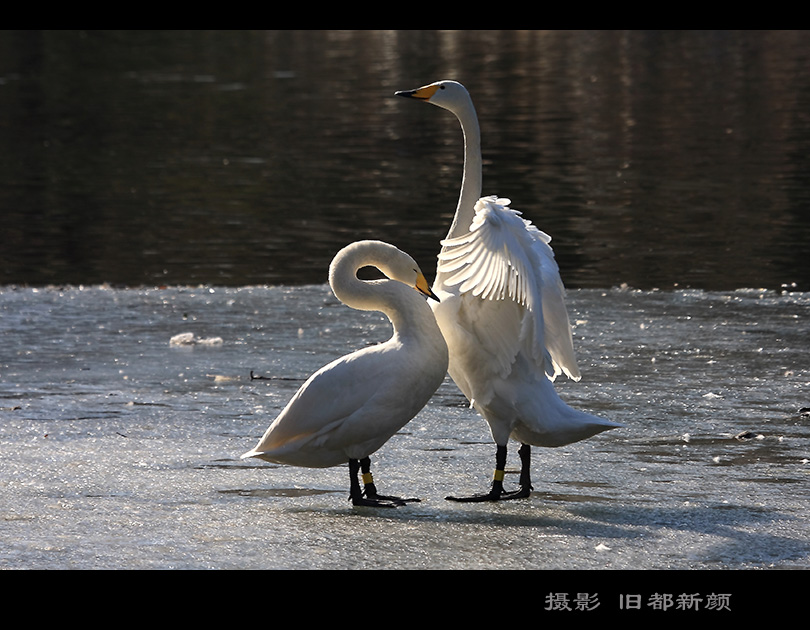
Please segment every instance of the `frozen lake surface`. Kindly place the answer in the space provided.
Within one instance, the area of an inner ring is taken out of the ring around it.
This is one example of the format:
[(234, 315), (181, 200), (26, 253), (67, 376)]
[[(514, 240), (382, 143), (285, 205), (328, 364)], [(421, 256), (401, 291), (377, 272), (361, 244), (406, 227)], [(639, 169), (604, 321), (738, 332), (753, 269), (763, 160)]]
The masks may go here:
[[(356, 312), (338, 303), (325, 285), (292, 287), (117, 289), (104, 287), (0, 288), (0, 568), (46, 569), (288, 569), (689, 569), (810, 568), (808, 483), (810, 475), (810, 395), (810, 294), (753, 290), (729, 292), (582, 289), (569, 292), (569, 305), (583, 380), (579, 383), (558, 380), (560, 394), (571, 404), (623, 423), (627, 426), (560, 449), (534, 449), (532, 496), (526, 500), (485, 505), (446, 502), (445, 495), (483, 490), (489, 483), (495, 453), (485, 422), (472, 411), (449, 378), (426, 408), (372, 458), (376, 483), (382, 492), (420, 497), (422, 502), (395, 509), (353, 508), (348, 501), (348, 467), (313, 470), (240, 460), (307, 376), (330, 359), (389, 336), (388, 322), (379, 314)], [(517, 454), (511, 446), (507, 482), (516, 482)], [(191, 332), (195, 343), (172, 345), (171, 338)]]

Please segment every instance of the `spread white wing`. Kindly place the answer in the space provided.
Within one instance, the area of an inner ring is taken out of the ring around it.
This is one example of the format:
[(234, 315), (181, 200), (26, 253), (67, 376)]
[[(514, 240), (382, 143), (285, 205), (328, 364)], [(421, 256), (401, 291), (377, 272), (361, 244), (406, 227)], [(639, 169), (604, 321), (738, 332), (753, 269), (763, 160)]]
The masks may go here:
[[(564, 288), (550, 243), (551, 238), (509, 207), (510, 200), (492, 196), (479, 199), (475, 206), (476, 213), (468, 233), (458, 237), (442, 241), (443, 248), (439, 256), (438, 271), (445, 287), (456, 287), (462, 296), (470, 295), (488, 302), (511, 302), (518, 306), (518, 310), (481, 304), (474, 325), (477, 330), (471, 332), (497, 356), (501, 371), (514, 363), (517, 352), (523, 353), (552, 380), (562, 373), (577, 381), (580, 377), (573, 348), (571, 329), (564, 299)], [(518, 345), (503, 342), (514, 339)]]

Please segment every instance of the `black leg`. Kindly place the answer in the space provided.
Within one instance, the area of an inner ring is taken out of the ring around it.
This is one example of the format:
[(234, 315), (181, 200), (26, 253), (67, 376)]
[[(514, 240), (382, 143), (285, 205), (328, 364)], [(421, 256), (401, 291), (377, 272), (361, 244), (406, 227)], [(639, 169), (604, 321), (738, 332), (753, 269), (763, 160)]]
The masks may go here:
[(373, 481), (373, 477), (370, 471), (370, 458), (367, 457), (360, 460), (360, 468), (364, 485), (363, 494), (366, 498), (376, 500), (389, 501), (398, 505), (402, 505), (408, 502), (420, 502), (419, 498), (404, 498), (379, 494)]
[[(377, 493), (370, 471), (370, 458), (366, 457), (361, 460), (349, 460), (350, 482), (350, 499), (353, 505), (358, 506), (385, 507), (396, 507), (404, 505), (408, 502), (418, 502), (420, 499), (401, 499), (397, 497), (384, 496)], [(358, 472), (362, 471), (364, 486), (362, 490), (358, 480)]]
[(518, 490), (502, 495), (501, 499), (508, 499), (525, 498), (529, 496), (533, 488), (532, 487), (530, 478), (531, 474), (531, 446), (528, 444), (522, 444), (518, 452), (521, 460), (521, 470), (519, 482), (520, 486)]
[(497, 445), (496, 456), (496, 466), (490, 491), (486, 494), (460, 498), (447, 496), (447, 500), (459, 502), (480, 502), (522, 498), (528, 497), (532, 489), (530, 478), (531, 446), (527, 444), (522, 444), (519, 450), (521, 462), (520, 486), (518, 490), (511, 492), (505, 492), (503, 487), (507, 450), (506, 446)]
[(447, 500), (459, 502), (476, 502), (495, 501), (499, 500), (504, 492), (503, 487), (503, 482), (507, 453), (506, 445), (497, 445), (496, 450), (496, 465), (490, 491), (486, 494), (467, 497), (446, 497)]
[(360, 461), (355, 459), (349, 460), (350, 484), (350, 500), (354, 506), (387, 507), (396, 507), (395, 505), (378, 501), (379, 500), (368, 499), (364, 497), (357, 476), (360, 469)]

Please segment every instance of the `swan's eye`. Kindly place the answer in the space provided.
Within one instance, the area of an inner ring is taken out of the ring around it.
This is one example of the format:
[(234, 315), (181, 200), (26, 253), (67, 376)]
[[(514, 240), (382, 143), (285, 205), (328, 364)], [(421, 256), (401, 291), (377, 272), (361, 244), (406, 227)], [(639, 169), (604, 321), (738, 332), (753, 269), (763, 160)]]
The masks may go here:
[(442, 86), (441, 84), (440, 89), (444, 90), (447, 87), (443, 85)]

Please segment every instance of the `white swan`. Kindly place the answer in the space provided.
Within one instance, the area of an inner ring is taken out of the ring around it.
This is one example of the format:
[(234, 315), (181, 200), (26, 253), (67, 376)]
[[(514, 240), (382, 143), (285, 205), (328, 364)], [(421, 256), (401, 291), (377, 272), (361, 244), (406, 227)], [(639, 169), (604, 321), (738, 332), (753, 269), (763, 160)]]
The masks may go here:
[[(407, 499), (378, 495), (370, 471), (370, 455), (376, 451), (419, 412), (443, 381), (448, 365), (447, 347), (426, 299), (412, 289), (435, 298), (414, 259), (392, 245), (378, 241), (360, 241), (347, 246), (336, 255), (330, 266), (329, 283), (336, 297), (351, 308), (383, 312), (393, 324), (393, 336), (386, 342), (359, 350), (334, 361), (317, 371), (304, 383), (253, 449), (240, 456), (305, 467), (330, 467), (348, 462), (350, 473), (350, 498), (354, 505), (387, 506), (402, 505)], [(375, 266), (386, 275), (386, 279), (363, 281), (357, 278), (357, 270), (365, 266)], [(364, 486), (362, 490), (357, 478), (357, 470), (362, 470)]]
[[(450, 351), (449, 373), (474, 408), (488, 421), (496, 447), (496, 467), (490, 492), (466, 498), (446, 497), (458, 501), (485, 501), (529, 496), (531, 490), (530, 467), (531, 445), (553, 447), (565, 445), (623, 425), (573, 409), (560, 399), (551, 381), (562, 372), (574, 380), (579, 380), (562, 284), (548, 237), (508, 207), (509, 199), (481, 198), (482, 166), (479, 122), (468, 91), (456, 81), (441, 81), (413, 90), (396, 92), (400, 96), (425, 101), (451, 111), (460, 122), (464, 138), (464, 167), (462, 185), (456, 213), (442, 248), (433, 290), (442, 301), (431, 304)], [(521, 471), (518, 491), (506, 493), (503, 483), (509, 437), (520, 442)]]

